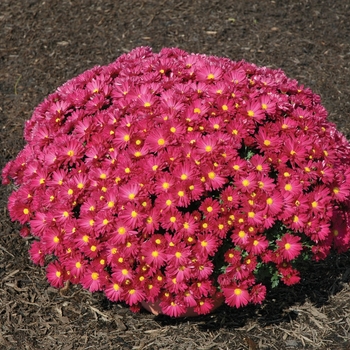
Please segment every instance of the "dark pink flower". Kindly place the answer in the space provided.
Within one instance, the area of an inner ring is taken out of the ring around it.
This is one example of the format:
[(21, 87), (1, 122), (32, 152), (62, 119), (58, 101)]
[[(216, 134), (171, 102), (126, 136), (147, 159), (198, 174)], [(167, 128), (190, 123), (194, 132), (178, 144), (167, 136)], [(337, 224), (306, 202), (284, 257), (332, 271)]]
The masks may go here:
[(147, 264), (158, 269), (163, 266), (164, 266), (167, 258), (167, 256), (164, 250), (164, 247), (154, 244), (149, 241), (148, 241), (141, 247), (141, 251), (144, 256), (144, 259)]
[(194, 311), (198, 313), (200, 315), (204, 315), (210, 313), (213, 307), (214, 303), (213, 299), (209, 298), (202, 298), (197, 301), (197, 305), (194, 307)]
[(105, 290), (105, 294), (108, 299), (114, 302), (117, 302), (122, 300), (122, 296), (124, 293), (124, 291), (121, 285), (122, 284), (120, 284), (112, 279), (112, 281), (111, 282), (107, 282)]
[(326, 258), (333, 247), (340, 253), (350, 250), (350, 142), (326, 119), (327, 113), (318, 96), (309, 89), (286, 77), (282, 71), (211, 56), (189, 54), (179, 49), (164, 49), (155, 55), (149, 47), (140, 47), (125, 55), (109, 65), (90, 69), (60, 87), (35, 109), (32, 118), (25, 124), (24, 137), (27, 143), (16, 159), (9, 162), (2, 171), (3, 183), (8, 184), (12, 179), (15, 190), (9, 197), (8, 208), (11, 219), (22, 224), (21, 235), (35, 238), (29, 251), (33, 262), (41, 265), (48, 264), (47, 275), (51, 284), (60, 288), (66, 280), (92, 291), (103, 291), (110, 300), (125, 302), (136, 312), (143, 301), (161, 302), (164, 314), (179, 317), (191, 306), (200, 315), (211, 311), (216, 288), (221, 288), (229, 306), (239, 307), (264, 301), (266, 287), (259, 283), (261, 267), (277, 268), (278, 278), (289, 286), (300, 281), (296, 258), (304, 251), (311, 252), (315, 261)]
[(123, 290), (123, 300), (129, 305), (135, 305), (145, 299), (145, 293), (142, 287), (131, 283), (129, 284), (125, 284)]
[(295, 259), (300, 253), (302, 249), (302, 244), (300, 243), (301, 239), (300, 237), (292, 235), (288, 233), (281, 238), (282, 239), (277, 241), (278, 248), (278, 252), (282, 255), (285, 260), (290, 261)]
[(217, 201), (210, 198), (206, 198), (202, 203), (200, 207), (199, 208), (203, 213), (204, 216), (208, 218), (213, 218), (217, 217), (220, 211), (220, 205)]
[(160, 303), (160, 305), (162, 308), (162, 312), (166, 315), (173, 317), (179, 317), (185, 314), (186, 310), (186, 308), (184, 304), (176, 301), (176, 299), (170, 298), (166, 300), (165, 300)]
[(266, 288), (265, 286), (261, 284), (257, 284), (251, 288), (250, 294), (251, 302), (255, 304), (261, 304), (264, 299), (265, 299), (266, 293)]
[(50, 263), (49, 264), (46, 269), (47, 273), (47, 278), (49, 282), (52, 286), (56, 288), (60, 288), (64, 286), (63, 285), (65, 278), (65, 273), (64, 269), (60, 264), (59, 262), (55, 261)]
[(87, 267), (82, 277), (81, 278), (80, 282), (84, 288), (88, 289), (91, 292), (99, 291), (103, 290), (104, 287), (107, 282), (107, 272), (96, 267), (92, 266), (91, 267)]
[(34, 263), (40, 265), (40, 266), (44, 266), (45, 261), (45, 257), (46, 253), (42, 244), (40, 241), (34, 241), (31, 245), (29, 252), (31, 258)]
[(69, 275), (73, 277), (74, 278), (79, 278), (84, 274), (86, 267), (86, 262), (84, 259), (82, 254), (76, 254), (72, 256), (63, 261), (63, 265), (68, 272), (69, 270)]
[(265, 110), (261, 107), (263, 107), (260, 101), (254, 100), (250, 100), (252, 101), (248, 101), (245, 107), (245, 115), (249, 118), (251, 118), (256, 121), (259, 122), (263, 121), (265, 118)]
[(247, 305), (251, 298), (246, 288), (236, 285), (231, 285), (233, 286), (225, 287), (223, 289), (223, 294), (225, 298), (225, 302), (230, 306), (234, 306), (237, 308)]

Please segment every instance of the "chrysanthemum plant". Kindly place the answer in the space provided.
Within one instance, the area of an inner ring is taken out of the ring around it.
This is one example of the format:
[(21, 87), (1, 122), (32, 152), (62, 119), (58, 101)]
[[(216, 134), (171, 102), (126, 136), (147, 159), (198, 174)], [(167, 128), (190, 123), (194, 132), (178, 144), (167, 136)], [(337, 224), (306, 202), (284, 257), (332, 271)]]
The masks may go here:
[(159, 302), (163, 313), (172, 316), (182, 316), (189, 307), (199, 314), (206, 314), (212, 310), (215, 298), (223, 298), (228, 305), (237, 308), (252, 303), (260, 303), (265, 299), (267, 273), (274, 287), (280, 280), (288, 286), (300, 281), (298, 263), (304, 259), (324, 260), (334, 247), (339, 254), (350, 249), (349, 208), (350, 176), (350, 145), (346, 139), (327, 118), (327, 112), (320, 102), (320, 97), (287, 77), (282, 71), (217, 57), (186, 53), (179, 49), (163, 49), (157, 55), (145, 46), (122, 56), (108, 66), (96, 67), (67, 82), (38, 106), (25, 126), (26, 147), (3, 170), (3, 184), (13, 182), (15, 189), (8, 199), (11, 218), (22, 223), (21, 236), (33, 236), (29, 253), (33, 262), (46, 267), (48, 279), (52, 286), (60, 288), (67, 282), (80, 285), (92, 292), (103, 291), (109, 300), (126, 302), (135, 312), (143, 302)]

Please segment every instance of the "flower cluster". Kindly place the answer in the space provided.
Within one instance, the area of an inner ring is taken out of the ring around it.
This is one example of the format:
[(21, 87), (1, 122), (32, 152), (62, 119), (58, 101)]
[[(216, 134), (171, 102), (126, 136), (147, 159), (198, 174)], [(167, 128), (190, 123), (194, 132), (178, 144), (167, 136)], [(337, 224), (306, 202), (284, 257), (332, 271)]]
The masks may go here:
[(310, 255), (316, 260), (324, 259), (334, 247), (339, 253), (350, 249), (349, 199), (350, 189), (350, 146), (345, 138), (327, 118), (327, 113), (316, 94), (285, 76), (282, 71), (257, 66), (244, 61), (236, 62), (223, 58), (187, 53), (179, 49), (164, 49), (156, 55), (148, 47), (140, 47), (122, 56), (109, 66), (96, 67), (67, 82), (37, 107), (25, 127), (26, 147), (3, 170), (3, 183), (14, 182), (16, 189), (10, 196), (8, 205), (11, 218), (22, 223), (21, 236), (33, 236), (30, 255), (35, 264), (47, 265), (47, 278), (54, 287), (61, 288), (66, 280), (92, 291), (103, 291), (111, 301), (124, 301), (137, 311), (143, 301), (153, 302), (159, 300), (163, 313), (179, 317), (190, 307), (200, 315), (212, 311), (213, 299), (220, 294), (228, 305), (237, 307), (263, 302), (266, 292), (263, 276), (269, 273), (273, 283), (280, 280), (289, 286), (300, 281), (297, 261)]

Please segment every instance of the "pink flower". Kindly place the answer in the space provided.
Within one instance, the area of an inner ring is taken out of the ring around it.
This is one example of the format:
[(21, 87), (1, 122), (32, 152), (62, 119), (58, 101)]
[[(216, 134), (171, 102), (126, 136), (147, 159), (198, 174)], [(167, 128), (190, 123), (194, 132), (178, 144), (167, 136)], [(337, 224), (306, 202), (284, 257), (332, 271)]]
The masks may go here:
[(186, 310), (186, 309), (185, 305), (179, 302), (178, 302), (172, 298), (168, 298), (170, 299), (161, 302), (160, 305), (164, 314), (173, 317), (179, 317), (184, 314), (185, 314)]
[(144, 300), (145, 296), (143, 289), (138, 286), (131, 284), (126, 284), (123, 291), (123, 298), (128, 305), (135, 305)]
[(190, 290), (186, 290), (183, 295), (183, 299), (184, 303), (187, 307), (193, 307), (197, 306), (197, 302), (193, 295), (193, 294)]
[(234, 187), (230, 186), (227, 186), (221, 193), (221, 199), (223, 202), (224, 206), (230, 209), (235, 207), (237, 206), (239, 202), (239, 198), (238, 195), (235, 190)]
[(298, 283), (300, 280), (299, 272), (296, 270), (290, 267), (283, 271), (282, 281), (288, 286), (290, 286)]
[(205, 175), (205, 180), (204, 184), (206, 189), (211, 190), (211, 189), (216, 190), (223, 187), (223, 186), (227, 181), (227, 180), (220, 172), (221, 168), (209, 167), (207, 165), (203, 171)]
[(164, 250), (164, 247), (158, 246), (155, 244), (153, 244), (149, 241), (143, 245), (141, 250), (145, 257), (144, 259), (146, 263), (155, 268), (158, 269), (164, 265), (166, 261), (167, 256)]
[(233, 286), (225, 287), (223, 289), (223, 293), (225, 297), (225, 301), (228, 305), (233, 307), (234, 306), (237, 308), (247, 305), (250, 300), (250, 296), (249, 293), (246, 288), (236, 285), (231, 285)]
[(59, 263), (60, 262), (55, 261), (50, 263), (49, 264), (46, 269), (47, 273), (47, 278), (51, 285), (56, 288), (60, 288), (63, 287), (63, 283), (65, 279), (65, 272), (63, 268)]
[(157, 152), (164, 148), (168, 145), (170, 141), (169, 137), (169, 133), (161, 129), (153, 129), (149, 134), (145, 142), (148, 147), (150, 152)]
[(246, 247), (247, 251), (253, 254), (258, 256), (259, 255), (267, 249), (269, 244), (267, 240), (264, 236), (257, 236), (249, 238), (248, 243)]
[(23, 198), (19, 198), (18, 194), (17, 192), (13, 192), (10, 196), (9, 201), (9, 206), (11, 218), (18, 221), (22, 224), (23, 224), (29, 221), (33, 213), (32, 214), (32, 209), (30, 203), (27, 202), (29, 201), (23, 201)]
[(217, 137), (214, 136), (216, 135), (211, 136), (207, 135), (203, 137), (196, 142), (196, 146), (200, 154), (204, 155), (209, 156), (213, 154), (213, 152), (215, 153), (217, 147), (218, 141)]
[(301, 238), (287, 233), (279, 240), (277, 242), (278, 248), (279, 246), (278, 251), (283, 257), (286, 261), (290, 261), (295, 259), (300, 253), (302, 249), (302, 245), (300, 242)]
[(29, 252), (31, 258), (34, 263), (40, 265), (40, 266), (44, 266), (45, 261), (45, 257), (46, 253), (42, 244), (40, 241), (34, 241), (31, 245)]
[(194, 311), (198, 313), (200, 315), (204, 315), (210, 313), (212, 309), (214, 304), (213, 299), (209, 298), (200, 298), (202, 299), (198, 300), (197, 304), (194, 308)]
[(107, 273), (103, 270), (94, 266), (90, 266), (92, 267), (87, 267), (84, 274), (81, 278), (80, 282), (84, 288), (88, 289), (91, 292), (99, 291), (103, 290), (104, 287), (107, 281)]
[(90, 291), (103, 291), (109, 299), (128, 303), (133, 311), (139, 310), (142, 301), (161, 302), (164, 314), (179, 317), (191, 306), (199, 315), (212, 311), (214, 294), (221, 288), (227, 304), (236, 307), (262, 303), (266, 294), (266, 287), (260, 283), (262, 270), (268, 264), (272, 273), (277, 269), (279, 279), (289, 286), (300, 281), (297, 258), (303, 252), (312, 254), (315, 261), (326, 258), (333, 247), (340, 253), (350, 250), (350, 146), (345, 137), (326, 119), (327, 114), (318, 97), (309, 89), (286, 77), (282, 71), (205, 55), (189, 54), (179, 49), (164, 49), (155, 55), (149, 47), (142, 47), (120, 57), (108, 66), (92, 68), (60, 87), (36, 108), (24, 131), (25, 146), (16, 159), (9, 162), (2, 171), (3, 184), (9, 184), (12, 179), (15, 190), (9, 197), (8, 208), (11, 219), (22, 224), (21, 235), (35, 237), (28, 253), (35, 264), (47, 265), (47, 276), (52, 285), (60, 287), (68, 280)]
[(217, 201), (210, 198), (206, 198), (202, 203), (200, 207), (199, 208), (203, 213), (205, 216), (206, 217), (210, 218), (214, 218), (218, 216), (220, 209), (220, 205)]
[(261, 304), (264, 299), (265, 299), (266, 293), (266, 288), (265, 286), (261, 284), (256, 284), (258, 285), (253, 286), (250, 292), (250, 294), (251, 302), (255, 304)]
[(271, 115), (275, 113), (276, 109), (276, 103), (272, 97), (265, 95), (260, 98), (261, 107), (266, 113), (271, 114)]
[(218, 240), (213, 235), (209, 234), (200, 234), (202, 235), (198, 235), (198, 241), (194, 247), (194, 251), (198, 252), (200, 254), (210, 255), (208, 256), (214, 255), (217, 250), (218, 246)]
[(190, 290), (196, 298), (200, 298), (203, 296), (207, 297), (207, 296), (211, 294), (213, 290), (213, 286), (210, 280), (201, 280), (199, 281), (194, 281), (190, 287)]
[(258, 184), (257, 179), (257, 177), (255, 173), (251, 172), (251, 173), (242, 174), (237, 182), (235, 183), (238, 189), (243, 192), (247, 192), (249, 193), (253, 192), (256, 188)]
[(205, 80), (209, 82), (213, 82), (219, 80), (219, 79), (223, 73), (223, 70), (219, 67), (212, 65), (205, 65), (201, 67), (202, 68), (198, 71), (197, 76), (198, 80)]
[(106, 297), (110, 300), (114, 302), (116, 302), (122, 300), (123, 289), (121, 285), (117, 282), (114, 282), (112, 281), (106, 284), (105, 293)]
[(54, 253), (54, 251), (57, 255), (57, 249), (61, 249), (62, 234), (56, 229), (48, 229), (43, 236), (42, 241), (41, 241), (45, 247), (45, 251), (48, 252)]
[(69, 271), (70, 276), (72, 276), (75, 280), (76, 278), (80, 279), (80, 277), (84, 274), (86, 267), (86, 262), (83, 258), (83, 254), (77, 254), (68, 258), (67, 260), (63, 261), (63, 265), (67, 271)]
[(61, 141), (61, 145), (62, 147), (58, 150), (58, 154), (57, 157), (58, 161), (63, 161), (64, 163), (73, 164), (77, 162), (84, 154), (84, 149), (81, 143), (81, 142), (78, 141), (72, 138), (66, 137), (68, 138), (63, 138)]
[(249, 118), (251, 118), (256, 121), (259, 122), (263, 121), (265, 118), (265, 110), (261, 107), (263, 107), (261, 103), (260, 102), (255, 100), (250, 100), (252, 101), (248, 101), (245, 107), (245, 115)]

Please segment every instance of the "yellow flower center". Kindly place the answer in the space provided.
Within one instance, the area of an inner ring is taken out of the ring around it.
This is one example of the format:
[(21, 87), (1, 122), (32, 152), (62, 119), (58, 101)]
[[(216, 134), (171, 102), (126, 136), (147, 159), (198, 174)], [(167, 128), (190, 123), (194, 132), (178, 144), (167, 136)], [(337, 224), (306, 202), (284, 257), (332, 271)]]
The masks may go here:
[(210, 179), (214, 179), (215, 177), (215, 172), (210, 172), (209, 171), (208, 176)]
[(235, 288), (234, 290), (234, 294), (238, 296), (242, 294), (242, 290), (238, 288)]
[(100, 275), (96, 272), (94, 272), (91, 274), (91, 278), (94, 280), (97, 280), (99, 276)]
[(284, 188), (286, 191), (291, 191), (292, 189), (292, 188), (291, 184), (286, 184)]
[(242, 183), (244, 187), (248, 187), (250, 183), (249, 180), (245, 179), (242, 181)]
[(117, 230), (120, 235), (122, 235), (126, 233), (126, 229), (123, 227), (119, 227), (121, 228), (117, 228), (119, 229)]
[(238, 235), (240, 238), (244, 238), (246, 235), (246, 233), (245, 232), (241, 230), (242, 231), (239, 231)]

